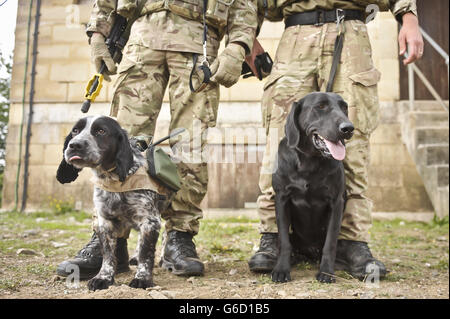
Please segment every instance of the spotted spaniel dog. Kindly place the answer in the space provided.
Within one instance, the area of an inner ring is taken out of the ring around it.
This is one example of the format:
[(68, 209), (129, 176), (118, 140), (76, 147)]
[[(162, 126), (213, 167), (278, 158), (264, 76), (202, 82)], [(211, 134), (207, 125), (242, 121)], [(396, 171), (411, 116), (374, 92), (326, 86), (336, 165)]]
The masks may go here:
[[(98, 274), (87, 283), (90, 290), (105, 289), (114, 283), (114, 278), (117, 261), (115, 254), (115, 250), (117, 239), (120, 235), (133, 228), (139, 231), (139, 240), (137, 250), (137, 273), (129, 285), (135, 288), (145, 288), (153, 286), (152, 276), (155, 254), (155, 249), (160, 229), (160, 212), (166, 207), (168, 202), (167, 197), (151, 190), (137, 190), (121, 192), (110, 192), (95, 186), (93, 199), (97, 215), (98, 224), (96, 231), (102, 245), (103, 261), (102, 266)], [(112, 180), (123, 182), (146, 163), (146, 159), (138, 149), (134, 140), (128, 138), (127, 134), (114, 119), (104, 116), (93, 116), (80, 119), (73, 127), (71, 132), (66, 138), (64, 145), (64, 157), (58, 169), (57, 176), (58, 181), (62, 183), (69, 183), (76, 179), (80, 170), (86, 167), (90, 167), (95, 177), (103, 181)]]

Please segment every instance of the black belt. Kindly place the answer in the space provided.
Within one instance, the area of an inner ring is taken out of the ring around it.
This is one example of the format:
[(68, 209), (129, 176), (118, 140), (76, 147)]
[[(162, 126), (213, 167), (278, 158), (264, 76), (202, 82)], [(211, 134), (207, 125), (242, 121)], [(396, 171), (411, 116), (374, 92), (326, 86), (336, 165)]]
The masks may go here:
[[(305, 12), (299, 13), (289, 16), (285, 20), (285, 28), (298, 25), (314, 25), (318, 26), (322, 25), (326, 23), (337, 22), (337, 10), (323, 10), (319, 9), (319, 10)], [(359, 20), (364, 21), (365, 15), (362, 11), (358, 10), (345, 10), (343, 9), (339, 11), (344, 12), (345, 20)]]

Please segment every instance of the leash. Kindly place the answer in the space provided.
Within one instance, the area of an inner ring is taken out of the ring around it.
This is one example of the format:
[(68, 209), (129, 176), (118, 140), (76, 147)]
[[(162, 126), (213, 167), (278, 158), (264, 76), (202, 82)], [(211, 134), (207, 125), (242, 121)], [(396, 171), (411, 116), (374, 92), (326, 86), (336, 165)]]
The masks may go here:
[(344, 24), (345, 18), (345, 14), (344, 10), (340, 9), (336, 9), (336, 22), (338, 30), (338, 35), (335, 42), (333, 56), (332, 64), (329, 79), (327, 85), (326, 92), (332, 92), (336, 74), (341, 56), (343, 47), (345, 30), (345, 26)]
[(182, 133), (186, 130), (185, 128), (181, 128), (179, 129), (174, 131), (168, 135), (162, 138), (155, 142), (153, 144), (151, 141), (149, 146), (146, 141), (144, 139), (137, 137), (135, 137), (137, 145), (140, 151), (143, 152), (151, 147), (157, 146), (166, 140), (174, 137)]
[(203, 54), (201, 64), (199, 69), (203, 71), (203, 80), (199, 87), (195, 89), (193, 85), (193, 81), (192, 80), (195, 72), (195, 68), (198, 60), (198, 54), (196, 53), (193, 54), (193, 67), (190, 74), (189, 81), (189, 85), (191, 92), (196, 93), (200, 92), (205, 89), (209, 82), (212, 75), (210, 69), (210, 65), (207, 58), (207, 37), (208, 27), (206, 23), (206, 15), (208, 0), (203, 0)]
[(185, 128), (181, 128), (179, 129), (174, 131), (165, 137), (164, 137), (153, 143), (151, 143), (151, 146), (155, 146), (158, 145), (166, 140), (174, 137), (182, 133), (186, 130)]

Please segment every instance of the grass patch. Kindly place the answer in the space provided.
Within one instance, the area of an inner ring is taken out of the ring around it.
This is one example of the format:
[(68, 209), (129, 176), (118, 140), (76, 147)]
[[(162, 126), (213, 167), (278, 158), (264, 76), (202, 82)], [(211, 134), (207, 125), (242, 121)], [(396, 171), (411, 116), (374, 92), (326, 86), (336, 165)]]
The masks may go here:
[(272, 277), (271, 279), (271, 274), (260, 274), (257, 278), (257, 282), (260, 284), (273, 284)]
[[(203, 220), (200, 225), (200, 230), (198, 234), (195, 238), (197, 244), (208, 252), (206, 258), (214, 260), (218, 256), (224, 259), (228, 259), (244, 261), (249, 259), (252, 253), (252, 248), (256, 242), (255, 239), (259, 239), (259, 235), (256, 224), (252, 220), (245, 218), (234, 217), (232, 218), (224, 218)], [(235, 221), (242, 220), (242, 223)]]
[(400, 273), (396, 273), (390, 272), (392, 273), (388, 273), (384, 279), (384, 281), (391, 282), (398, 282), (402, 280), (406, 280), (408, 277)]
[(19, 280), (9, 279), (0, 278), (0, 289), (2, 289), (12, 291), (18, 291), (19, 285), (20, 287), (20, 282)]
[(296, 265), (296, 269), (301, 271), (310, 270), (314, 269), (316, 266), (311, 264), (308, 262), (300, 262), (300, 263)]
[(210, 219), (204, 220), (203, 219), (201, 223), (205, 222), (220, 223), (243, 223), (241, 224), (250, 223), (259, 223), (259, 220), (257, 219), (253, 219), (243, 216), (239, 216), (235, 217), (225, 217)]
[(448, 258), (446, 259), (441, 259), (436, 265), (432, 265), (431, 268), (438, 270), (448, 270), (449, 268), (449, 262)]
[(54, 268), (55, 267), (41, 264), (29, 264), (31, 265), (27, 265), (26, 268), (27, 273), (33, 274), (36, 275), (49, 277), (50, 275), (54, 273)]

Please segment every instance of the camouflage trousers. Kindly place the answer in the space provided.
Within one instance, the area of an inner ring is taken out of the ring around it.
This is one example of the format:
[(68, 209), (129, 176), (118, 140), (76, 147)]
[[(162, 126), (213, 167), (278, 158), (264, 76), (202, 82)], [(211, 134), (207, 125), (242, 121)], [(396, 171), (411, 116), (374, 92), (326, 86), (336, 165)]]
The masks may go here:
[[(187, 129), (182, 135), (184, 144), (183, 154), (201, 153), (206, 143), (206, 138), (204, 133), (208, 127), (215, 126), (219, 99), (219, 88), (217, 84), (211, 83), (202, 91), (198, 93), (191, 93), (189, 86), (189, 78), (193, 65), (193, 53), (153, 50), (147, 47), (136, 45), (128, 45), (125, 49), (124, 57), (118, 69), (118, 77), (114, 85), (115, 89), (112, 102), (110, 115), (116, 117), (121, 126), (126, 129), (130, 136), (142, 136), (150, 138), (154, 135), (156, 123), (162, 104), (167, 86), (169, 91), (171, 121), (169, 127), (170, 131), (179, 128)], [(199, 229), (199, 221), (203, 215), (199, 205), (206, 194), (208, 179), (207, 163), (200, 161), (192, 161), (192, 157), (185, 156), (177, 164), (178, 172), (181, 178), (181, 188), (173, 198), (169, 208), (161, 214), (166, 223), (166, 231), (175, 230), (197, 234)], [(180, 144), (177, 136), (168, 142), (172, 148), (176, 143)], [(199, 87), (199, 77), (194, 76), (194, 87)], [(201, 141), (197, 143), (193, 142), (195, 136), (201, 136)], [(211, 63), (213, 58), (209, 57)]]
[[(274, 198), (274, 191), (272, 187), (272, 174), (275, 169), (275, 160), (279, 142), (284, 136), (284, 124), (293, 102), (314, 91), (325, 91), (331, 67), (335, 41), (338, 31), (335, 23), (330, 23), (320, 26), (294, 26), (286, 29), (279, 44), (274, 63), (273, 71), (265, 83), (262, 104), (263, 122), (267, 132), (268, 139), (261, 170), (259, 184), (262, 194), (258, 199), (258, 211), (261, 221), (260, 232), (277, 232)], [(371, 47), (365, 24), (357, 20), (345, 21), (345, 38), (341, 59), (336, 76), (333, 91), (341, 95), (349, 105), (349, 117), (356, 129), (353, 138), (346, 143), (346, 157), (344, 161), (348, 202), (344, 212), (340, 236), (341, 239), (355, 240), (368, 242), (371, 223), (372, 202), (365, 194), (368, 186), (369, 144), (369, 137), (378, 124), (378, 107), (377, 84), (381, 75), (374, 67), (371, 54)]]

